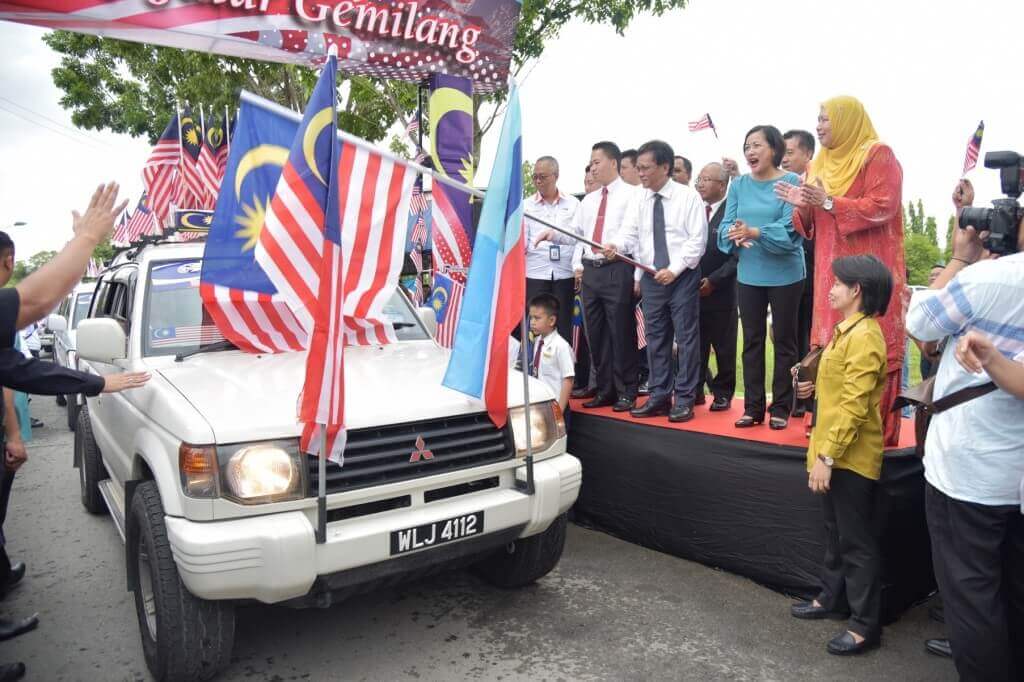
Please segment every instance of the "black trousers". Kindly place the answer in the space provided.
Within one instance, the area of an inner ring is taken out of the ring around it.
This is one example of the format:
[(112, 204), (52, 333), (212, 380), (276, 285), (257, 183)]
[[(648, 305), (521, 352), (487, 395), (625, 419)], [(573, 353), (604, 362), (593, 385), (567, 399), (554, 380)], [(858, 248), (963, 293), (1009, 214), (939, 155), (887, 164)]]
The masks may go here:
[(926, 484), (925, 502), (936, 578), (943, 597), (945, 620), (958, 673), (963, 681), (1007, 682), (1024, 679), (1024, 517), (1019, 506), (991, 506), (959, 501)]
[(556, 328), (560, 336), (571, 343), (574, 290), (574, 278), (570, 277), (565, 279), (526, 279), (526, 314), (529, 314), (529, 302), (535, 296), (542, 293), (550, 293), (558, 300), (559, 306)]
[(831, 611), (851, 613), (848, 629), (866, 638), (871, 638), (881, 633), (881, 556), (874, 519), (876, 482), (851, 471), (835, 468), (831, 474), (830, 491), (822, 496), (826, 546), (822, 578), (822, 590), (818, 597), (819, 604)]
[[(13, 483), (15, 476), (15, 472), (6, 470), (0, 463), (0, 584), (5, 584), (10, 575), (11, 565), (9, 558), (6, 552), (6, 538), (3, 532), (3, 526), (5, 521)], [(2, 592), (0, 592), (0, 597), (2, 597)]]
[[(699, 290), (700, 274), (698, 270), (685, 269), (668, 287), (657, 283), (651, 275), (645, 273), (640, 281), (641, 287), (650, 370), (648, 382), (651, 399), (657, 401), (671, 399), (674, 393), (676, 404), (693, 406), (700, 379)], [(673, 369), (673, 339), (677, 345), (678, 370)]]
[[(731, 400), (735, 392), (736, 380), (736, 359), (738, 320), (737, 307), (734, 305), (727, 309), (711, 310), (701, 310), (700, 316), (701, 368), (701, 377), (699, 389), (702, 394), (706, 385), (715, 398), (724, 398)], [(709, 362), (712, 346), (715, 352), (717, 369), (715, 377), (710, 375)]]
[(797, 318), (804, 282), (802, 280), (791, 285), (772, 287), (764, 287), (739, 284), (739, 308), (743, 334), (744, 414), (758, 418), (763, 417), (766, 409), (765, 378), (765, 346), (768, 308), (771, 307), (774, 350), (774, 368), (772, 384), (773, 401), (770, 409), (772, 416), (788, 418), (792, 408), (793, 394), (791, 369), (798, 361), (797, 352)]
[(633, 267), (621, 261), (615, 261), (596, 268), (584, 259), (581, 295), (592, 357), (595, 369), (598, 393), (603, 396), (617, 395), (621, 398), (634, 399), (637, 393), (638, 381), (638, 356), (633, 295)]

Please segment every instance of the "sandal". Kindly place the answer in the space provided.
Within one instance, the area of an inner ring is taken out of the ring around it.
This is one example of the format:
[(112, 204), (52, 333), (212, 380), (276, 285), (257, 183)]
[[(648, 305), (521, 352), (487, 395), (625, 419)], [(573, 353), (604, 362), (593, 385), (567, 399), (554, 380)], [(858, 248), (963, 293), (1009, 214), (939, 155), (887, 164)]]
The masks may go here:
[(735, 428), (750, 428), (750, 427), (763, 424), (763, 418), (758, 419), (749, 415), (744, 415), (734, 423)]
[(774, 430), (783, 430), (787, 428), (788, 423), (787, 419), (780, 417), (774, 416), (770, 418), (769, 423), (770, 428)]

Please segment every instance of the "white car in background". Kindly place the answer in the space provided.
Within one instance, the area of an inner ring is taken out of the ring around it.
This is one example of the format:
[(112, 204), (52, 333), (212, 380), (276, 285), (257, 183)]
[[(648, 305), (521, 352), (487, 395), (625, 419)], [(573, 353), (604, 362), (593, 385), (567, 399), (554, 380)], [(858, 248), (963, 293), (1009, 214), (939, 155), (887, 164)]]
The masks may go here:
[(234, 350), (204, 318), (199, 288), (203, 244), (161, 244), (144, 248), (129, 262), (110, 268), (98, 281), (89, 315), (76, 329), (80, 369), (101, 375), (127, 371), (148, 371), (153, 379), (142, 389), (87, 398), (75, 428), (75, 457), (83, 506), (92, 514), (109, 511), (125, 542), (128, 588), (133, 591), (145, 660), (156, 680), (208, 679), (230, 661), (235, 625), (235, 606), (247, 602), (324, 607), (357, 593), (452, 566), (467, 565), (496, 585), (512, 588), (532, 583), (556, 567), (565, 543), (567, 513), (581, 488), (581, 462), (567, 453), (564, 421), (553, 395), (542, 383), (530, 377), (530, 430), (534, 461), (531, 480), (525, 458), (527, 425), (521, 373), (509, 373), (507, 425), (499, 430), (490, 420), (481, 401), (441, 386), (449, 355), (430, 335), (433, 310), (417, 311), (397, 288), (384, 310), (400, 341), (386, 346), (350, 347), (345, 352), (347, 442), (344, 465), (327, 465), (326, 538), (317, 543), (318, 460), (298, 452), (297, 401), (305, 373), (305, 353), (257, 355)]
[[(46, 326), (53, 335), (53, 361), (61, 366), (78, 370), (78, 359), (76, 349), (76, 338), (78, 324), (87, 317), (96, 283), (92, 282), (82, 282), (75, 287), (54, 313), (47, 318)], [(82, 397), (75, 395), (61, 395), (56, 398), (58, 405), (66, 406), (68, 428), (73, 431)]]

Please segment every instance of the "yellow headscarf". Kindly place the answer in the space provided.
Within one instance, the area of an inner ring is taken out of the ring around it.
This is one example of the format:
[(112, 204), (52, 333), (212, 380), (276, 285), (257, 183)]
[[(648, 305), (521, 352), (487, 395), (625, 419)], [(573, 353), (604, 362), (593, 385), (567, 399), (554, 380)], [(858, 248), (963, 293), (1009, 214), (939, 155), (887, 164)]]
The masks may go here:
[(822, 105), (831, 123), (833, 147), (821, 149), (808, 171), (808, 183), (819, 178), (830, 196), (844, 196), (863, 166), (872, 147), (880, 141), (869, 117), (860, 101), (850, 96), (839, 96), (825, 101)]

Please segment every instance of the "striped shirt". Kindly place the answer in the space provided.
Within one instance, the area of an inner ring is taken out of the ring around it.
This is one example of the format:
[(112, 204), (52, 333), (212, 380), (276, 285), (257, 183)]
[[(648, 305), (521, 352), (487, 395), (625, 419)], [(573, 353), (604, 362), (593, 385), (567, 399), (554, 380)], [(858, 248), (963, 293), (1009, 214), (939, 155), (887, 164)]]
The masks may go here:
[[(998, 390), (936, 415), (931, 421), (926, 444), (925, 475), (929, 483), (948, 496), (961, 501), (993, 506), (1021, 504), (1021, 483), (1024, 475), (1024, 401)], [(1024, 363), (1024, 252), (995, 260), (979, 262), (962, 271), (943, 289), (917, 292), (911, 302), (906, 321), (907, 332), (920, 341), (936, 341), (949, 336), (958, 337), (971, 330), (986, 334), (1003, 355)], [(964, 369), (954, 356), (956, 343), (947, 343), (936, 374), (934, 397), (938, 399), (962, 388), (981, 385), (991, 381), (986, 373), (973, 374)]]

